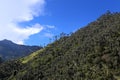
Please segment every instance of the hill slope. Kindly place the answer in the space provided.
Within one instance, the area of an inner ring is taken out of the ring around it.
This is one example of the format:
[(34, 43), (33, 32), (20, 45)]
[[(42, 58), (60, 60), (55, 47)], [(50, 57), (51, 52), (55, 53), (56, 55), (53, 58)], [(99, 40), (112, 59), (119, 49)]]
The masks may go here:
[[(48, 46), (43, 49), (36, 52), (35, 52), (27, 57), (23, 58), (20, 59), (20, 60), (8, 62), (1, 64), (0, 69), (0, 77), (1, 79), (10, 80), (120, 80), (120, 13), (116, 13), (110, 14), (112, 13), (106, 13), (99, 18), (95, 21), (87, 25), (86, 27), (82, 28), (70, 36), (64, 36), (57, 40), (53, 43), (48, 45)], [(19, 68), (15, 66), (20, 65)], [(12, 66), (10, 65), (13, 64)]]
[(8, 60), (13, 59), (24, 56), (26, 56), (31, 53), (40, 49), (41, 49), (41, 47), (35, 46), (30, 46), (20, 45), (16, 44), (11, 41), (5, 39), (5, 40), (0, 41), (0, 55), (4, 60)]

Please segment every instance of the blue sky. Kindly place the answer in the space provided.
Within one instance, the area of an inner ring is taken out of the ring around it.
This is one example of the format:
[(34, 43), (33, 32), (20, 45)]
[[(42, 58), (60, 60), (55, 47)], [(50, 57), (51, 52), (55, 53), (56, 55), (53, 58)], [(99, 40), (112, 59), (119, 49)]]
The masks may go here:
[[(120, 12), (120, 0), (25, 0), (27, 1), (22, 0), (19, 2), (15, 0), (11, 0), (12, 2), (14, 1), (15, 3), (11, 3), (11, 5), (16, 4), (14, 7), (9, 7), (10, 5), (6, 8), (7, 7), (5, 6), (0, 6), (0, 10), (4, 12), (1, 14), (8, 12), (7, 10), (11, 10), (9, 16), (5, 17), (3, 17), (5, 16), (0, 14), (0, 18), (1, 17), (6, 19), (2, 21), (4, 22), (0, 22), (0, 26), (7, 26), (5, 30), (5, 28), (1, 27), (0, 28), (3, 31), (4, 29), (5, 31), (6, 32), (1, 32), (0, 35), (2, 35), (0, 38), (1, 40), (5, 38), (13, 41), (19, 44), (34, 45), (42, 45), (47, 44), (51, 41), (48, 39), (55, 37), (53, 36), (58, 35), (62, 32), (68, 33), (73, 32), (80, 28), (85, 26), (89, 23), (97, 19), (100, 15), (104, 14), (107, 10), (110, 10), (112, 12)], [(1, 3), (0, 5), (4, 4), (8, 4), (7, 3), (7, 0), (6, 0), (2, 2)], [(12, 30), (13, 31), (6, 31), (6, 29)], [(17, 4), (21, 4), (20, 3), (22, 4), (19, 6)], [(17, 9), (19, 13), (16, 12)], [(6, 21), (9, 19), (11, 21)], [(13, 35), (11, 38), (10, 35)], [(22, 9), (21, 6), (22, 5), (23, 5)], [(7, 9), (6, 11), (3, 10)], [(13, 8), (16, 7), (15, 9)], [(8, 15), (7, 13), (6, 15)], [(14, 16), (15, 15), (17, 16)], [(6, 25), (7, 24), (9, 25)]]

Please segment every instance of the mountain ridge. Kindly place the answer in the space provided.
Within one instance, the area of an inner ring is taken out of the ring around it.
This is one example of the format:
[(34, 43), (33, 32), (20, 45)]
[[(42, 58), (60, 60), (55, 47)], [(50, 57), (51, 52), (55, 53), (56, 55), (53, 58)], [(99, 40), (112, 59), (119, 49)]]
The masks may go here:
[[(0, 65), (0, 79), (11, 80), (120, 80), (120, 13), (106, 13), (99, 18), (95, 21), (80, 29), (74, 33), (70, 36), (66, 36), (62, 37), (44, 48), (26, 57), (16, 60), (9, 62), (4, 63)], [(16, 69), (11, 68), (10, 64), (11, 65)], [(5, 73), (4, 74), (5, 71), (9, 71)], [(15, 67), (18, 66), (19, 64), (19, 67)]]
[(7, 60), (14, 59), (20, 57), (26, 56), (33, 52), (38, 50), (42, 48), (43, 47), (38, 46), (34, 46), (22, 45), (14, 43), (12, 41), (5, 39), (1, 41), (0, 42), (0, 54), (3, 60)]

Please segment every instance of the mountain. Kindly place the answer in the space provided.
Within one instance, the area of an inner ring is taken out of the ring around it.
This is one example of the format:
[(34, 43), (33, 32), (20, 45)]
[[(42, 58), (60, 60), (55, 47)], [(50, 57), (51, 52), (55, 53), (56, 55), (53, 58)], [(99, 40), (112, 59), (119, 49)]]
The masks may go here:
[(104, 14), (95, 21), (90, 23), (86, 26), (80, 29), (74, 33), (70, 35), (67, 35), (61, 36), (61, 38), (50, 44), (44, 48), (33, 53), (28, 56), (24, 57), (20, 59), (7, 62), (1, 64), (0, 67), (0, 79), (3, 80), (120, 80), (120, 13), (114, 13), (106, 12), (108, 13)]
[(33, 46), (19, 45), (14, 43), (11, 41), (5, 39), (5, 40), (0, 41), (0, 56), (1, 56), (3, 60), (7, 60), (14, 59), (20, 57), (26, 56), (33, 52), (38, 50), (42, 48), (43, 47)]

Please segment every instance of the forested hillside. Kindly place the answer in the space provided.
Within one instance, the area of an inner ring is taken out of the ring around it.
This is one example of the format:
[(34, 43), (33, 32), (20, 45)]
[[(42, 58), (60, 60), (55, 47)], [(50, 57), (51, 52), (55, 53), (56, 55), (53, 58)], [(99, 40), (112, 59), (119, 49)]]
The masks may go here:
[(68, 36), (68, 35), (61, 36), (61, 38), (53, 43), (50, 44), (44, 48), (30, 55), (20, 59), (0, 64), (0, 79), (3, 80), (120, 80), (120, 13), (113, 13), (107, 12), (107, 13), (98, 18), (96, 21), (90, 23), (86, 26), (85, 27), (80, 29), (74, 33)]

